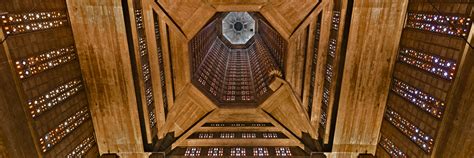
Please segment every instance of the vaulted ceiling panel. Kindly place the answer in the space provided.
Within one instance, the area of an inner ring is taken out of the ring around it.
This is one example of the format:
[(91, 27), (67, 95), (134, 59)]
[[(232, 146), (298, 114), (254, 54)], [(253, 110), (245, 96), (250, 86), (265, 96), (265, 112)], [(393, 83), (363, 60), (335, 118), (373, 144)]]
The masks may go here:
[(189, 39), (193, 37), (207, 22), (215, 13), (215, 8), (204, 2), (200, 0), (182, 0), (178, 1), (170, 0), (159, 0), (156, 5), (161, 6), (169, 17), (185, 35)]
[(161, 6), (162, 6), (165, 11), (180, 27), (184, 26), (196, 12), (198, 9), (204, 5), (206, 5), (203, 1), (199, 0), (177, 0), (179, 1), (173, 0), (158, 0), (157, 3)]
[(262, 6), (261, 12), (273, 27), (274, 26), (283, 37), (288, 38), (291, 36), (300, 24), (314, 9), (318, 5), (320, 1), (316, 0), (276, 0), (268, 2), (263, 8)]
[(289, 84), (281, 79), (277, 78), (272, 84), (280, 85), (275, 89), (275, 93), (270, 97), (259, 107), (269, 114), (275, 119), (283, 126), (287, 128), (294, 133), (297, 137), (302, 138), (304, 133), (311, 135), (312, 137), (316, 137), (316, 131), (309, 122), (309, 117), (293, 93), (291, 88)]
[(164, 34), (166, 40), (166, 44), (164, 52), (171, 63), (170, 66), (172, 73), (171, 79), (172, 79), (174, 89), (173, 89), (175, 97), (182, 91), (186, 84), (190, 82), (190, 68), (188, 63), (190, 63), (189, 53), (187, 45), (187, 40), (185, 36), (179, 31), (177, 27), (172, 24), (167, 23), (167, 27), (166, 34)]
[(277, 11), (290, 25), (290, 31), (295, 29), (303, 20), (305, 20), (306, 16), (311, 13), (312, 9), (318, 5), (320, 1), (318, 0), (272, 0), (274, 1), (269, 1), (269, 5), (273, 7), (275, 11)]
[[(170, 110), (169, 115), (165, 124), (163, 128), (159, 133), (160, 137), (162, 137), (169, 133), (174, 135), (174, 137), (178, 137), (190, 128), (207, 114), (217, 107), (191, 84), (188, 84), (185, 89), (183, 93), (179, 96), (178, 96), (174, 106)], [(186, 116), (188, 117), (181, 117)]]

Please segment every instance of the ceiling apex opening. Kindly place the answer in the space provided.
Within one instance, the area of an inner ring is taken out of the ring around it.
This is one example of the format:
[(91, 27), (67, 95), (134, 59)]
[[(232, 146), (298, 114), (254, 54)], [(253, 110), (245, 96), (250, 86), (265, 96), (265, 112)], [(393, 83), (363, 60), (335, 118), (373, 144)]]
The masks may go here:
[(252, 17), (248, 12), (231, 12), (226, 15), (226, 16), (222, 21), (222, 33), (227, 40), (232, 44), (240, 45), (242, 44), (246, 44), (255, 34), (255, 21)]

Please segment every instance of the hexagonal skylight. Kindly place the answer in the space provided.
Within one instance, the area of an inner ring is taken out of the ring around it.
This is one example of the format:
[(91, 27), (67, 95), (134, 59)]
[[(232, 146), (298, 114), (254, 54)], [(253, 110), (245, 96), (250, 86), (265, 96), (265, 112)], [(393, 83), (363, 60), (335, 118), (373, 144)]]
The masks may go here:
[(230, 12), (222, 21), (222, 29), (224, 37), (233, 44), (244, 44), (248, 42), (255, 34), (255, 21), (250, 15), (248, 12)]

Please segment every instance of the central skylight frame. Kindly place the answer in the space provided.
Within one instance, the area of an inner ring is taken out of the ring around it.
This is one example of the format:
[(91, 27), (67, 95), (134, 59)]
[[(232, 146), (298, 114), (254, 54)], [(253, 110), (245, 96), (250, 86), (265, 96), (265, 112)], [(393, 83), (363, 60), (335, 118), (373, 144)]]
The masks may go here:
[(222, 33), (225, 38), (232, 44), (239, 45), (246, 44), (255, 34), (255, 21), (252, 17), (248, 12), (231, 12), (226, 15), (226, 16), (222, 21)]

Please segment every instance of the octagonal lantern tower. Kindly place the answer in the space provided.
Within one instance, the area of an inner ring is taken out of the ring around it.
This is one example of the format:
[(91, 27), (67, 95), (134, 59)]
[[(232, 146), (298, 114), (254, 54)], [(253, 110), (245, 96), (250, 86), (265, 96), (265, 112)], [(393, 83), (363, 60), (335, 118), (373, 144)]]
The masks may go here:
[(220, 106), (249, 106), (253, 107), (258, 105), (273, 93), (269, 86), (276, 76), (283, 77), (281, 65), (286, 51), (286, 41), (268, 24), (264, 18), (257, 13), (239, 12), (230, 12), (226, 13), (219, 13), (203, 28), (196, 35), (190, 42), (189, 46), (192, 64), (192, 83), (204, 94)]

